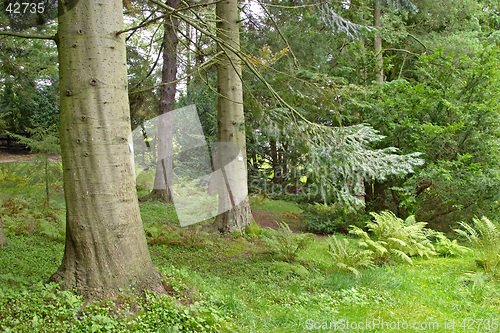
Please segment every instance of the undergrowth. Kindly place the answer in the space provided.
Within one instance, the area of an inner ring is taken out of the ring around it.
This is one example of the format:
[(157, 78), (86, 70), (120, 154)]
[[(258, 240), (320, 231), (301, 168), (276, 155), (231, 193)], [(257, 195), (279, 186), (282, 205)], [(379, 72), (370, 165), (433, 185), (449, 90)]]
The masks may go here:
[[(256, 225), (249, 226), (247, 236), (224, 236), (211, 234), (203, 227), (179, 228), (172, 205), (149, 202), (140, 205), (152, 259), (163, 275), (167, 293), (161, 296), (148, 294), (138, 297), (124, 291), (116, 298), (86, 304), (71, 291), (62, 291), (56, 284), (44, 284), (61, 262), (64, 244), (48, 234), (36, 220), (47, 219), (51, 222), (50, 211), (43, 211), (44, 189), (23, 187), (24, 178), (7, 174), (0, 175), (7, 181), (0, 183), (1, 208), (4, 220), (8, 219), (7, 237), (9, 246), (0, 248), (0, 331), (11, 332), (309, 332), (310, 325), (342, 319), (351, 322), (374, 321), (419, 323), (431, 321), (439, 322), (442, 331), (444, 322), (455, 321), (455, 332), (469, 332), (469, 328), (459, 326), (471, 318), (494, 322), (500, 312), (500, 286), (496, 276), (476, 264), (486, 240), (477, 225), (471, 226), (478, 236), (468, 232), (474, 251), (467, 250), (455, 240), (444, 239), (421, 228), (422, 223), (387, 216), (388, 221), (379, 224), (376, 215), (367, 236), (373, 241), (389, 247), (386, 237), (396, 238), (394, 248), (404, 251), (402, 244), (421, 244), (426, 248), (447, 256), (419, 255), (417, 250), (406, 252), (413, 265), (392, 258), (383, 265), (376, 265), (374, 252), (360, 246), (358, 240), (342, 235), (323, 237), (293, 232), (283, 223), (278, 230), (262, 229)], [(62, 193), (55, 193), (52, 205), (58, 221), (63, 221), (64, 214)], [(283, 212), (282, 203), (263, 198), (262, 203), (266, 210)], [(60, 235), (64, 234), (63, 225), (54, 223)], [(408, 240), (404, 231), (416, 235), (416, 240)], [(384, 332), (388, 330), (374, 329), (363, 331)], [(301, 211), (295, 205), (294, 215)], [(495, 237), (490, 237), (491, 243), (496, 244)], [(384, 228), (385, 223), (397, 225)], [(259, 208), (259, 202), (253, 201), (254, 206)], [(493, 261), (489, 267), (497, 267)]]

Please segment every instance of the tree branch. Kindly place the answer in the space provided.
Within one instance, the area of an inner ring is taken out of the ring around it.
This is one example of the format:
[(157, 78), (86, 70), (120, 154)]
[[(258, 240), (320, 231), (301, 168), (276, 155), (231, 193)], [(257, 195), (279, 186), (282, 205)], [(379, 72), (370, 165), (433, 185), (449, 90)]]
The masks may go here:
[(56, 41), (56, 37), (55, 35), (51, 36), (41, 35), (35, 35), (19, 33), (8, 31), (0, 31), (0, 36), (9, 36), (22, 38), (31, 39), (36, 39), (51, 40)]
[(390, 48), (386, 48), (386, 49), (383, 50), (386, 51), (396, 51), (403, 52), (416, 56), (418, 56), (418, 54), (412, 52), (405, 49)]
[(408, 34), (408, 36), (412, 38), (416, 41), (421, 45), (424, 47), (425, 51), (425, 53), (426, 53), (428, 49), (426, 45), (415, 36), (411, 34)]
[[(182, 11), (191, 10), (198, 7), (207, 7), (205, 6), (216, 4), (225, 0), (217, 0), (217, 1), (205, 3), (197, 4), (176, 9), (170, 7), (168, 8), (162, 5), (163, 9), (167, 9), (168, 13), (164, 14), (160, 16), (145, 22), (137, 26), (122, 30), (117, 32), (116, 34), (117, 36), (123, 33), (130, 31), (139, 29), (154, 23), (161, 19)], [(152, 2), (158, 5), (159, 4), (153, 1)]]

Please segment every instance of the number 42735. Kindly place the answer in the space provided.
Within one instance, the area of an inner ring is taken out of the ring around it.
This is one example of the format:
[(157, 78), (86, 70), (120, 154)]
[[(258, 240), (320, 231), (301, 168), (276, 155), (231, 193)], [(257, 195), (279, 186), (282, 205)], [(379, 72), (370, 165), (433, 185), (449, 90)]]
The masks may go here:
[(13, 14), (20, 14), (29, 13), (33, 14), (38, 13), (40, 14), (44, 12), (44, 3), (24, 2), (21, 3), (17, 2), (15, 3), (9, 3), (6, 9), (5, 9), (8, 13)]

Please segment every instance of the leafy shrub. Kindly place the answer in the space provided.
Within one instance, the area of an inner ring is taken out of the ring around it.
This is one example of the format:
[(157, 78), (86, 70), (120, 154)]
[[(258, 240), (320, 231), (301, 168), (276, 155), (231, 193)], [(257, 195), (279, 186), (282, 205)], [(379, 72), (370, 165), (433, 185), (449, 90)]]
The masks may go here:
[(310, 232), (319, 233), (335, 233), (335, 232), (347, 234), (351, 225), (361, 227), (366, 216), (352, 210), (347, 210), (346, 208), (335, 205), (331, 206), (316, 203), (313, 205), (306, 205), (302, 206), (304, 219), (303, 224), (304, 229)]
[(366, 226), (372, 235), (357, 227), (352, 227), (350, 233), (361, 237), (360, 245), (374, 252), (377, 259), (383, 262), (398, 258), (412, 265), (411, 256), (430, 257), (428, 256), (437, 254), (431, 242), (430, 237), (434, 232), (425, 228), (427, 222), (416, 222), (415, 217), (410, 215), (405, 221), (399, 218), (389, 211), (384, 211), (380, 213), (371, 213), (375, 220), (367, 222)]
[(462, 222), (458, 223), (466, 230), (456, 229), (455, 231), (466, 238), (474, 247), (476, 258), (476, 263), (485, 269), (486, 272), (495, 274), (498, 272), (500, 260), (500, 227), (498, 222), (489, 220), (487, 217), (483, 216), (481, 219), (477, 218), (473, 218), (473, 226)]
[(437, 233), (436, 238), (435, 249), (438, 254), (445, 256), (455, 256), (467, 253), (470, 249), (466, 247), (459, 245), (456, 240), (451, 240), (441, 233)]
[(332, 236), (327, 239), (328, 248), (328, 252), (332, 259), (334, 266), (340, 271), (345, 271), (350, 272), (358, 276), (360, 273), (358, 268), (363, 267), (371, 267), (373, 264), (373, 251), (367, 250), (353, 249), (348, 239), (339, 239), (334, 236)]
[(278, 223), (278, 230), (270, 229), (268, 231), (268, 236), (264, 237), (264, 240), (271, 246), (272, 250), (279, 254), (283, 260), (288, 261), (294, 261), (300, 251), (304, 250), (313, 239), (315, 237), (311, 234), (307, 233), (293, 233), (289, 227), (286, 223), (280, 222), (282, 223)]

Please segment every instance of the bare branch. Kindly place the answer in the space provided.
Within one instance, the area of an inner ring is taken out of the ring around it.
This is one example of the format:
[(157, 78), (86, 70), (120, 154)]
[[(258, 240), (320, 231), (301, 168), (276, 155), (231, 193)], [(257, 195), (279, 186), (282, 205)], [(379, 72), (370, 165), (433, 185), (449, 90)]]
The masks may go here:
[(41, 35), (35, 35), (29, 34), (19, 33), (8, 31), (0, 31), (0, 36), (7, 36), (23, 38), (30, 39), (34, 39), (51, 40), (56, 41), (56, 35), (51, 36)]
[[(165, 14), (145, 22), (137, 26), (122, 30), (117, 32), (116, 34), (117, 36), (123, 33), (130, 31), (134, 31), (141, 28), (145, 27), (156, 22), (161, 19), (175, 14), (176, 13), (184, 11), (191, 10), (198, 7), (204, 7), (218, 3), (223, 1), (225, 0), (218, 0), (213, 2), (203, 3), (198, 4), (184, 7), (175, 9), (168, 6), (160, 6), (164, 9), (167, 9), (168, 13)], [(154, 1), (150, 1), (156, 4), (158, 4), (158, 3)]]
[(425, 53), (427, 53), (427, 49), (428, 50), (426, 45), (416, 37), (414, 35), (410, 34), (407, 35), (412, 38), (416, 41), (421, 45), (424, 47), (425, 51)]
[(420, 56), (417, 54), (412, 52), (405, 49), (391, 48), (387, 48), (383, 50), (386, 51), (394, 51), (403, 52), (416, 56)]

